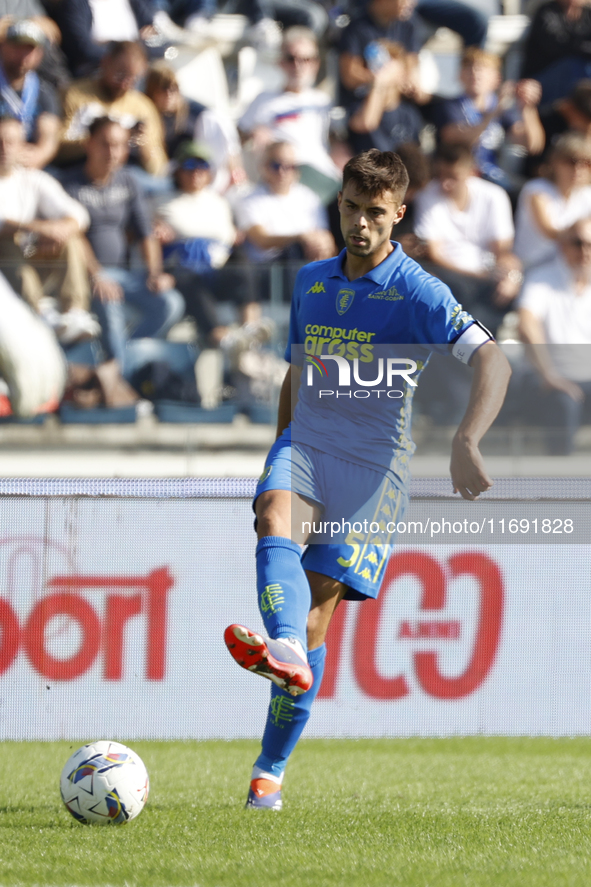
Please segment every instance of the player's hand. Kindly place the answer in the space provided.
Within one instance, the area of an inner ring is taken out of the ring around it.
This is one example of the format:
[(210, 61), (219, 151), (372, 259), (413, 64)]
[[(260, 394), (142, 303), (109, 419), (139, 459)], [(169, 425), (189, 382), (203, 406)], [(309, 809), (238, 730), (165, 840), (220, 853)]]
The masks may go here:
[(459, 492), (464, 499), (471, 500), (478, 498), (479, 494), (491, 488), (493, 483), (485, 468), (483, 459), (478, 446), (455, 437), (452, 443), (452, 450), (450, 470), (454, 493)]

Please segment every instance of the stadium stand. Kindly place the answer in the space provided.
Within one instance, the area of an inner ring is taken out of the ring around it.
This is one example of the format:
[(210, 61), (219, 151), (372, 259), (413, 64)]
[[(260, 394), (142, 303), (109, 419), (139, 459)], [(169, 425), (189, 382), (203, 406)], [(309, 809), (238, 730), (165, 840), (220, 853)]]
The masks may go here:
[[(301, 263), (334, 254), (340, 241), (335, 205), (340, 171), (351, 154), (370, 147), (400, 151), (414, 169), (411, 210), (399, 233), (406, 250), (449, 284), (460, 301), (503, 339), (515, 343), (516, 378), (530, 378), (525, 353), (520, 351), (516, 307), (524, 270), (561, 257), (560, 233), (591, 214), (590, 112), (587, 49), (588, 7), (573, 0), (548, 0), (533, 12), (507, 1), (502, 15), (482, 4), (373, 0), (335, 5), (310, 1), (218, 3), (213, 0), (118, 0), (119, 16), (111, 16), (112, 0), (5, 0), (0, 3), (0, 114), (21, 123), (0, 122), (1, 270), (14, 291), (38, 311), (69, 357), (70, 375), (63, 421), (136, 421), (136, 405), (150, 390), (160, 421), (201, 421), (216, 418), (210, 407), (224, 407), (223, 420), (256, 404), (256, 385), (246, 384), (236, 365), (256, 365), (269, 417), (286, 330), (292, 280)], [(115, 163), (112, 144), (86, 152), (97, 119), (108, 118), (102, 132), (119, 133), (120, 157)], [(532, 393), (525, 382), (523, 391), (512, 392), (508, 423), (524, 421), (518, 404)], [(10, 198), (16, 179), (27, 184), (27, 207)], [(58, 239), (52, 227), (76, 218), (76, 231)], [(422, 408), (426, 422), (443, 420), (428, 396)], [(110, 381), (97, 379), (104, 363), (114, 366)], [(10, 421), (10, 397), (4, 393), (3, 421)], [(17, 160), (6, 133), (20, 140)], [(502, 186), (516, 207), (515, 253), (513, 211)], [(166, 316), (146, 319), (162, 307)]]

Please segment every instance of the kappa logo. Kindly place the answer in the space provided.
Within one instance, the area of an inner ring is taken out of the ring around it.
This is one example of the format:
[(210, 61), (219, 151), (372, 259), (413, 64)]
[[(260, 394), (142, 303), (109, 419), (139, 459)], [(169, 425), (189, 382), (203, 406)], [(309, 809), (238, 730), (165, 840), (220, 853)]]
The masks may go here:
[(306, 294), (310, 294), (311, 293), (315, 294), (322, 293), (327, 293), (324, 285), (322, 282), (316, 281), (312, 287), (308, 290)]
[(336, 298), (336, 309), (338, 314), (342, 315), (348, 311), (352, 304), (355, 296), (355, 291), (350, 289), (340, 289)]

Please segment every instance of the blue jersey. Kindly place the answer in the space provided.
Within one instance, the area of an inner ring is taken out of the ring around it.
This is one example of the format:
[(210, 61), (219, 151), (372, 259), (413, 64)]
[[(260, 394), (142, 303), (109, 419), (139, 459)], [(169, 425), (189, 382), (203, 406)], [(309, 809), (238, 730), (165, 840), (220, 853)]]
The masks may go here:
[[(477, 334), (466, 335), (476, 322), (457, 302), (448, 287), (403, 253), (400, 244), (393, 244), (394, 250), (383, 262), (359, 279), (349, 281), (343, 271), (346, 250), (335, 258), (310, 264), (300, 270), (294, 287), (286, 361), (304, 366), (292, 428), (293, 440), (363, 465), (385, 469), (400, 487), (408, 480), (409, 460), (415, 448), (410, 431), (412, 398), (420, 372), (432, 351), (449, 352), (453, 344), (456, 356), (467, 362), (473, 351), (491, 337), (476, 325)], [(397, 355), (392, 375), (387, 355)], [(344, 358), (350, 366), (348, 377), (345, 364), (335, 358)]]

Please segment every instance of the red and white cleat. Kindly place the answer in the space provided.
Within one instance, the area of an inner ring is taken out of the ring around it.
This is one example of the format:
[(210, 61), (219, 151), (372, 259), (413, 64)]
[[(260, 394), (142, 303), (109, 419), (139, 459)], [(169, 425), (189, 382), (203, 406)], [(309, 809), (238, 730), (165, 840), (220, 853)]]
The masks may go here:
[(241, 625), (233, 624), (224, 631), (224, 639), (231, 655), (240, 666), (272, 681), (278, 686), (293, 696), (299, 695), (310, 689), (313, 683), (313, 675), (307, 663), (287, 640), (265, 638)]

